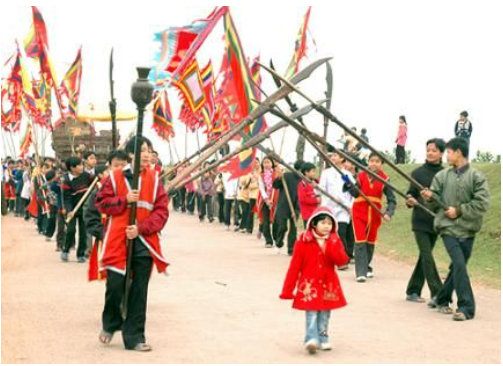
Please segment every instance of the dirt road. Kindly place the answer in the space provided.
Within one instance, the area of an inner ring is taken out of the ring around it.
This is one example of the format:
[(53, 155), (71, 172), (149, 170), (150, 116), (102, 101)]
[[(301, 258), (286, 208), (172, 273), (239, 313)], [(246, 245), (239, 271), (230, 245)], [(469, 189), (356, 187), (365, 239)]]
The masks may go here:
[(304, 327), (304, 313), (290, 309), (291, 303), (277, 299), (290, 258), (265, 248), (254, 236), (225, 231), (219, 224), (200, 224), (196, 218), (173, 213), (163, 235), (164, 251), (170, 263), (169, 277), (154, 275), (150, 288), (147, 322), (147, 339), (154, 351), (144, 354), (123, 350), (121, 337), (118, 333), (110, 346), (103, 346), (97, 341), (104, 298), (104, 283), (90, 283), (86, 281), (87, 265), (76, 263), (73, 251), (70, 263), (61, 263), (54, 242), (47, 243), (36, 232), (34, 225), (13, 217), (2, 217), (1, 241), (2, 285), (2, 363), (241, 363), (407, 363), (501, 363), (501, 292), (475, 287), (478, 311), (476, 320), (462, 323), (453, 322), (450, 317), (427, 309), (424, 304), (412, 304), (404, 301), (404, 289), (412, 268), (377, 255), (375, 262), (376, 278), (365, 284), (356, 284), (352, 272), (339, 272), (349, 305), (332, 313), (329, 332), (334, 350), (308, 356), (302, 346)]

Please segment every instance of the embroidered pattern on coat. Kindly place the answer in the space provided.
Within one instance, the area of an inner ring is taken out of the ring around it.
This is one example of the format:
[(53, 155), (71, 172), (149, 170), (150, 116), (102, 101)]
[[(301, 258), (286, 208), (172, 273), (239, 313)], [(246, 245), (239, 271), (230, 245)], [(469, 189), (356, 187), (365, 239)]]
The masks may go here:
[(323, 299), (329, 301), (339, 301), (339, 296), (337, 292), (333, 287), (333, 285), (331, 282), (329, 285), (329, 288), (324, 290)]
[(306, 278), (303, 283), (299, 286), (299, 291), (303, 296), (304, 297), (300, 300), (306, 302), (311, 301), (316, 298), (317, 298), (317, 289), (313, 287), (314, 280), (308, 281)]

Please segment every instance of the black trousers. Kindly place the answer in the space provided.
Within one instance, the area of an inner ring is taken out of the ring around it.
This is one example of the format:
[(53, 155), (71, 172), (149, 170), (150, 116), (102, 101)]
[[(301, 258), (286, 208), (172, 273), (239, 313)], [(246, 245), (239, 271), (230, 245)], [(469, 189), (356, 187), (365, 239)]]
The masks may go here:
[(262, 206), (262, 213), (263, 221), (261, 225), (262, 235), (263, 233), (266, 243), (266, 245), (272, 245), (274, 242), (271, 231), (270, 209), (269, 206), (264, 203)]
[(256, 205), (256, 199), (250, 199), (249, 206), (248, 216), (247, 221), (247, 232), (251, 234), (252, 233), (253, 233), (254, 226), (255, 216), (254, 210)]
[(180, 195), (179, 190), (176, 190), (171, 196), (170, 194), (170, 198), (173, 204), (173, 208), (176, 212), (177, 211), (180, 209), (181, 204), (180, 199)]
[(224, 211), (225, 213), (224, 207), (225, 203), (224, 194), (223, 192), (219, 192), (217, 193), (218, 211), (218, 218), (220, 223), (225, 223), (225, 216)]
[(43, 214), (42, 206), (39, 204), (37, 204), (37, 217), (36, 222), (38, 230), (39, 233), (43, 233), (45, 229), (46, 222), (47, 216), (46, 218), (46, 214)]
[(224, 206), (224, 221), (226, 226), (230, 226), (231, 224), (232, 207), (233, 207), (235, 199), (225, 199)]
[(124, 295), (125, 281), (125, 276), (109, 270), (107, 272), (107, 277), (104, 309), (102, 315), (102, 322), (103, 330), (112, 333), (122, 329), (122, 336), (125, 347), (129, 349), (133, 348), (139, 343), (145, 343), (145, 330), (148, 287), (152, 270), (152, 265), (153, 261), (151, 257), (144, 256), (140, 257), (133, 257), (132, 262), (132, 272), (134, 273), (128, 303), (128, 313), (124, 321), (121, 314), (121, 303)]
[(372, 268), (370, 265), (373, 257), (375, 246), (365, 242), (363, 243), (355, 243), (354, 249), (355, 261), (355, 265), (356, 277), (366, 277), (368, 272), (372, 272)]
[(292, 254), (297, 237), (297, 232), (296, 223), (294, 219), (290, 216), (286, 217), (276, 217), (274, 221), (273, 227), (274, 237), (276, 244), (277, 248), (282, 248), (284, 244), (284, 239), (288, 230), (287, 242), (288, 254)]
[(433, 251), (438, 235), (433, 233), (414, 231), (415, 238), (419, 249), (419, 257), (407, 287), (406, 294), (409, 295), (416, 294), (420, 296), (425, 282), (427, 282), (430, 292), (431, 298), (436, 297), (442, 288), (442, 284), (436, 265), (433, 255)]
[(186, 212), (186, 191), (185, 187), (183, 187), (178, 190), (180, 205), (181, 212)]
[(18, 216), (23, 214), (23, 201), (20, 195), (16, 195), (15, 206), (15, 212)]
[(448, 275), (437, 297), (436, 303), (441, 306), (446, 306), (452, 303), (452, 294), (455, 290), (458, 301), (457, 304), (457, 311), (463, 312), (469, 320), (475, 316), (475, 300), (469, 277), (467, 270), (467, 266), (472, 250), (475, 238), (461, 239), (448, 236), (443, 236), (444, 245), (451, 259), (451, 263)]
[(45, 229), (44, 233), (46, 237), (50, 238), (54, 235), (56, 228), (56, 224), (58, 212), (58, 210), (56, 206), (50, 206), (50, 215), (46, 218)]
[(405, 160), (406, 156), (405, 147), (403, 146), (397, 145), (396, 148), (396, 158), (395, 160), (396, 164), (405, 164)]
[(23, 197), (22, 201), (24, 217), (24, 218), (27, 222), (31, 217), (31, 216), (28, 210), (27, 211), (28, 204), (29, 206), (30, 200), (28, 199), (24, 199)]
[(241, 211), (241, 217), (242, 217), (240, 225), (240, 229), (243, 230), (247, 230), (248, 226), (248, 222), (250, 214), (249, 215), (250, 207), (250, 203), (245, 201), (239, 201), (239, 203)]
[(199, 216), (200, 220), (204, 220), (205, 216), (207, 215), (209, 220), (212, 221), (214, 216), (213, 209), (213, 197), (208, 195), (203, 198), (201, 195), (200, 199), (201, 203), (200, 202), (200, 207)]
[(341, 239), (344, 245), (345, 251), (349, 258), (354, 258), (354, 235), (353, 228), (351, 223), (339, 222), (338, 223), (338, 234)]
[(79, 228), (78, 231), (78, 237), (77, 258), (85, 256), (87, 244), (86, 235), (85, 223), (84, 222), (82, 210), (79, 211), (72, 220), (68, 223), (65, 241), (65, 245), (62, 252), (68, 253), (71, 247), (75, 246), (75, 239), (77, 223)]
[(188, 192), (187, 197), (187, 210), (191, 213), (193, 214), (195, 209), (196, 199), (196, 193), (194, 192)]
[(61, 212), (57, 212), (57, 231), (56, 235), (57, 247), (58, 248), (62, 250), (64, 246), (66, 237), (66, 228), (65, 217)]
[(203, 201), (202, 199), (202, 195), (198, 192), (195, 193), (196, 197), (196, 203), (198, 214), (201, 215)]

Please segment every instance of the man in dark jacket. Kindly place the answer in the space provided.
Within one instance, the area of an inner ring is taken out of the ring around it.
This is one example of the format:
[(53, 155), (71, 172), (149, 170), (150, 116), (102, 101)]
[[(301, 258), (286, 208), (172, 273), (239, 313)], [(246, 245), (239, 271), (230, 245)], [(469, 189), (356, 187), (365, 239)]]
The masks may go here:
[[(415, 205), (418, 203), (425, 204), (418, 188), (411, 184), (407, 193), (408, 197), (407, 204), (409, 208), (413, 208), (412, 219), (412, 228), (419, 250), (419, 257), (407, 287), (406, 294), (406, 300), (408, 301), (421, 303), (425, 301), (421, 296), (422, 289), (426, 280), (430, 291), (432, 302), (428, 305), (432, 306), (435, 299), (440, 291), (442, 284), (435, 262), (433, 255), (433, 250), (438, 236), (434, 228), (434, 217)], [(443, 169), (442, 162), (442, 157), (445, 150), (445, 142), (440, 139), (432, 139), (427, 142), (427, 158), (425, 164), (414, 170), (411, 175), (416, 180), (424, 187), (430, 187), (434, 177), (437, 173)]]
[[(434, 226), (443, 239), (445, 247), (451, 259), (451, 264), (447, 278), (436, 300), (438, 311), (444, 314), (452, 314), (453, 310), (449, 305), (452, 301), (452, 294), (455, 290), (458, 300), (456, 311), (453, 315), (453, 320), (460, 321), (471, 319), (475, 316), (475, 301), (467, 269), (467, 264), (471, 254), (476, 234), (481, 229), (484, 215), (490, 207), (490, 197), (487, 180), (484, 175), (469, 164), (468, 157), (468, 142), (462, 138), (455, 138), (447, 143), (447, 156), (450, 167), (436, 174), (430, 190), (423, 190), (421, 194), (431, 208), (436, 211)], [(447, 209), (441, 207), (437, 204), (439, 200)]]
[[(296, 221), (299, 216), (298, 193), (297, 189), (301, 180), (295, 173), (291, 172), (283, 173), (280, 167), (277, 167), (276, 179), (273, 183), (273, 188), (278, 189), (279, 195), (274, 218), (273, 229), (273, 233), (277, 248), (279, 252), (283, 246), (285, 235), (288, 231), (287, 243), (288, 255), (292, 256), (297, 234)], [(303, 162), (296, 162), (294, 167), (297, 171), (301, 169)], [(283, 178), (286, 185), (288, 197), (283, 183)], [(290, 206), (293, 206), (294, 213), (292, 213)]]

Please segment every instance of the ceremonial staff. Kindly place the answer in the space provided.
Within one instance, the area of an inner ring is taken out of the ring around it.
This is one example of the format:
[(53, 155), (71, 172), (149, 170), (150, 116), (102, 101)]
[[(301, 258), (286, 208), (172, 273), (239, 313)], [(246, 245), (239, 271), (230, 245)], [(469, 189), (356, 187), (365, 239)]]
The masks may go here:
[(95, 177), (95, 178), (83, 196), (75, 207), (72, 211), (68, 216), (69, 216), (64, 223), (68, 225), (70, 221), (74, 218), (74, 216), (85, 202), (91, 193), (94, 187), (97, 183), (99, 181), (99, 177)]
[[(284, 83), (290, 86), (294, 91), (312, 104), (313, 108), (343, 129), (345, 131), (354, 138), (362, 145), (370, 150), (378, 156), (387, 164), (400, 175), (421, 191), (427, 189), (419, 183), (419, 182), (396, 165), (382, 153), (376, 149), (363, 139), (356, 133), (339, 120), (328, 110), (324, 106), (317, 103), (289, 81), (268, 67), (258, 62), (258, 64), (272, 74), (279, 78)], [(433, 200), (440, 205), (443, 209), (447, 210), (448, 206), (437, 197), (433, 195)]]
[(109, 78), (110, 82), (111, 99), (109, 103), (110, 113), (111, 111), (112, 131), (112, 149), (115, 150), (118, 144), (117, 137), (116, 114), (116, 100), (114, 97), (114, 91), (113, 68), (113, 48), (112, 48), (110, 56)]
[[(154, 87), (147, 79), (151, 68), (137, 67), (138, 79), (133, 85), (131, 91), (131, 95), (133, 102), (137, 105), (138, 115), (138, 119), (135, 140), (132, 188), (133, 191), (137, 191), (138, 187), (141, 165), (141, 148), (140, 141), (143, 131), (143, 122), (145, 109), (152, 99)], [(134, 239), (127, 239), (127, 256), (125, 290), (121, 309), (123, 318), (127, 316), (128, 301), (132, 282), (132, 277), (131, 268), (133, 251)], [(137, 205), (134, 201), (130, 206), (130, 218), (129, 225), (136, 225), (136, 213)]]
[[(334, 163), (332, 161), (328, 155), (310, 138), (308, 134), (305, 134), (306, 139), (317, 151), (320, 155), (326, 162), (330, 166), (336, 170), (342, 177), (346, 174)], [(360, 188), (351, 181), (349, 181), (351, 188), (355, 189), (360, 196), (374, 209), (384, 218), (385, 214), (380, 208), (379, 209), (371, 199), (362, 192)], [(282, 113), (282, 112), (275, 109), (271, 109), (271, 113), (282, 119), (287, 122), (291, 125), (294, 125), (291, 123), (295, 121)]]
[[(177, 186), (181, 182), (189, 175), (209, 158), (225, 144), (229, 141), (247, 126), (251, 124), (255, 120), (259, 118), (268, 112), (271, 105), (280, 100), (292, 92), (291, 86), (285, 84), (268, 98), (260, 104), (245, 118), (231, 129), (228, 134), (221, 138), (216, 143), (211, 142), (212, 146), (191, 165), (168, 183), (168, 191), (173, 187)], [(311, 75), (313, 71), (323, 64), (330, 60), (330, 58), (324, 58), (313, 63), (298, 73), (290, 80), (289, 84), (294, 85), (307, 78)]]

